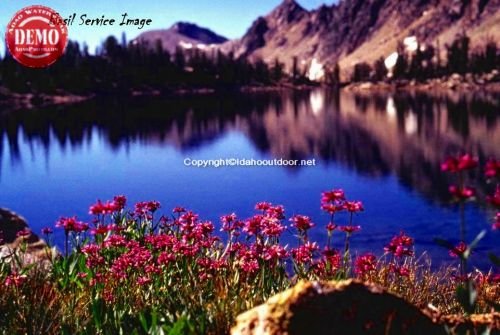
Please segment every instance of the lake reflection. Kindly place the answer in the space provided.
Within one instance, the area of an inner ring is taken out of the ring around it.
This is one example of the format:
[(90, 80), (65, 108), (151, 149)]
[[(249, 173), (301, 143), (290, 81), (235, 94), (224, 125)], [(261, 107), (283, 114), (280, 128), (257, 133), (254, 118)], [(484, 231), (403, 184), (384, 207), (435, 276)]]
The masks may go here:
[[(127, 194), (132, 201), (156, 199), (163, 203), (164, 210), (177, 205), (183, 205), (198, 211), (202, 216), (215, 220), (224, 213), (235, 211), (242, 217), (250, 216), (254, 202), (266, 200), (284, 204), (289, 214), (302, 213), (312, 216), (321, 228), (328, 218), (319, 212), (319, 196), (321, 191), (335, 187), (343, 187), (351, 198), (363, 200), (367, 211), (358, 217), (363, 230), (353, 241), (355, 248), (380, 250), (390, 237), (402, 229), (416, 237), (418, 248), (447, 259), (446, 253), (433, 245), (432, 238), (436, 236), (458, 238), (457, 209), (447, 205), (449, 177), (440, 173), (439, 164), (446, 155), (464, 151), (472, 152), (483, 161), (489, 157), (500, 157), (499, 96), (484, 94), (456, 94), (437, 96), (418, 94), (353, 94), (317, 90), (309, 92), (257, 93), (247, 94), (188, 96), (168, 99), (146, 98), (122, 101), (118, 100), (90, 101), (76, 106), (0, 112), (0, 206), (9, 207), (25, 215), (35, 230), (52, 223), (61, 215), (77, 215), (87, 219), (86, 208), (98, 198), (105, 199), (115, 194)], [(295, 159), (316, 158), (317, 166), (297, 168), (268, 167), (264, 168), (236, 167), (201, 169), (185, 167), (182, 161), (187, 157), (195, 159), (240, 158), (276, 158)], [(492, 212), (470, 205), (467, 210), (468, 238), (488, 225)], [(494, 234), (489, 234), (482, 244), (481, 253), (495, 249)], [(477, 186), (481, 195), (491, 191), (492, 185), (481, 184)], [(315, 238), (324, 239), (322, 231), (317, 231)]]

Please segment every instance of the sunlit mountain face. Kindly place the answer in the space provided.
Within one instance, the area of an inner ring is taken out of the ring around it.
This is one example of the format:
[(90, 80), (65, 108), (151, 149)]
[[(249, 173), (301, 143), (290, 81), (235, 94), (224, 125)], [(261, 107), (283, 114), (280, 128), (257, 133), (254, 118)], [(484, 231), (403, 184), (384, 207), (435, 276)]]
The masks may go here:
[(471, 50), (482, 46), (489, 41), (500, 41), (498, 22), (500, 18), (500, 3), (496, 1), (473, 0), (467, 1), (441, 0), (382, 0), (370, 1), (360, 0), (340, 1), (329, 5), (325, 4), (315, 9), (307, 10), (294, 0), (285, 0), (270, 12), (256, 19), (241, 38), (224, 43), (220, 50), (251, 59), (261, 59), (270, 64), (280, 58), (290, 69), (295, 56), (301, 66), (310, 69), (320, 67), (326, 69), (338, 62), (346, 80), (356, 64), (364, 62), (372, 64), (397, 52), (400, 44), (406, 47), (407, 51), (434, 48), (437, 53), (445, 55), (446, 45), (450, 45), (457, 36), (464, 33), (470, 37)]
[[(117, 194), (126, 194), (134, 201), (150, 199), (161, 200), (166, 211), (177, 205), (184, 205), (215, 221), (224, 213), (235, 211), (243, 217), (251, 215), (253, 206), (258, 201), (266, 200), (284, 204), (290, 213), (303, 213), (312, 216), (321, 228), (327, 219), (319, 209), (319, 192), (340, 186), (352, 197), (364, 201), (367, 209), (359, 218), (364, 233), (356, 236), (361, 248), (380, 249), (390, 236), (403, 230), (415, 236), (421, 248), (446, 258), (446, 253), (432, 245), (432, 238), (438, 236), (458, 237), (458, 210), (449, 202), (448, 187), (454, 180), (440, 171), (440, 164), (447, 155), (470, 151), (483, 162), (492, 157), (500, 157), (499, 100), (497, 95), (484, 93), (431, 95), (418, 93), (377, 94), (339, 93), (320, 89), (316, 91), (195, 96), (166, 99), (136, 99), (125, 101), (92, 101), (69, 107), (57, 107), (38, 110), (1, 112), (0, 117), (0, 204), (25, 215), (35, 230), (53, 223), (59, 216), (76, 214), (87, 219), (88, 205), (98, 199), (105, 199)], [(264, 168), (230, 167), (215, 169), (197, 169), (184, 166), (185, 157), (204, 159), (237, 157), (248, 158), (317, 159), (314, 167), (274, 167)], [(481, 203), (467, 206), (468, 232), (470, 236), (489, 225), (490, 211)], [(468, 182), (476, 186), (481, 200), (493, 186), (486, 183), (478, 169), (467, 176)], [(490, 251), (496, 247), (492, 237), (486, 237), (480, 252)], [(319, 228), (314, 237), (320, 241), (326, 234)]]

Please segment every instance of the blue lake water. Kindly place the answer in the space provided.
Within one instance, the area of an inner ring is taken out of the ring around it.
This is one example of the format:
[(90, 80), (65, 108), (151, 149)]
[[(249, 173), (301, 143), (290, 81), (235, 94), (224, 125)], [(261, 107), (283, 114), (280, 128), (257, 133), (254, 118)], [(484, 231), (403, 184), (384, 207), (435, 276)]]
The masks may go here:
[[(444, 237), (456, 242), (459, 237), (459, 210), (449, 203), (447, 192), (450, 177), (440, 172), (439, 165), (446, 155), (466, 151), (471, 152), (483, 161), (490, 156), (500, 158), (500, 105), (498, 96), (485, 94), (477, 95), (368, 94), (340, 93), (319, 90), (308, 92), (261, 93), (124, 100), (99, 100), (68, 107), (43, 108), (21, 111), (0, 111), (0, 207), (7, 207), (25, 216), (35, 232), (54, 223), (59, 217), (75, 215), (89, 222), (88, 207), (98, 199), (107, 200), (118, 194), (125, 194), (131, 203), (143, 200), (159, 200), (166, 214), (178, 204), (194, 210), (203, 218), (217, 221), (220, 216), (235, 211), (241, 218), (250, 217), (256, 202), (267, 201), (284, 205), (289, 216), (298, 213), (312, 216), (316, 225), (311, 238), (324, 243), (328, 216), (319, 210), (321, 191), (342, 187), (350, 199), (363, 201), (366, 210), (355, 218), (355, 223), (362, 226), (362, 231), (353, 237), (352, 246), (360, 252), (370, 250), (379, 253), (392, 236), (402, 230), (415, 238), (417, 252), (429, 251), (437, 265), (451, 261), (446, 251), (434, 245), (433, 237)], [(252, 159), (316, 159), (316, 165), (311, 167), (239, 167), (197, 168), (184, 166), (184, 159), (213, 159), (234, 157)], [(481, 230), (490, 228), (494, 211), (481, 203), (468, 205), (466, 211), (467, 239), (471, 240)], [(487, 252), (499, 252), (499, 233), (490, 231), (481, 243), (475, 257), (475, 265), (488, 269)], [(469, 177), (477, 187), (480, 198), (491, 192), (492, 185), (473, 181), (483, 179), (478, 171)], [(62, 232), (55, 232), (56, 243), (62, 243)], [(342, 241), (339, 233), (335, 242), (340, 249)], [(295, 243), (290, 235), (286, 242)]]

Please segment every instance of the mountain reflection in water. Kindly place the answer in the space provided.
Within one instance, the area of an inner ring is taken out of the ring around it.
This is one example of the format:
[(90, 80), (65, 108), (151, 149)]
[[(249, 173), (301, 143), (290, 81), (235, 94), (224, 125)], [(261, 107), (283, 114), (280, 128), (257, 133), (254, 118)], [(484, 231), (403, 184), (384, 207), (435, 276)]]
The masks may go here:
[(133, 142), (167, 144), (183, 151), (200, 147), (231, 131), (244, 133), (260, 151), (277, 158), (296, 159), (315, 157), (325, 162), (337, 162), (363, 174), (371, 176), (395, 174), (403, 184), (422, 192), (429, 198), (446, 197), (448, 181), (439, 169), (439, 164), (446, 155), (467, 151), (473, 153), (483, 160), (489, 157), (500, 157), (500, 101), (498, 95), (478, 94), (452, 94), (437, 96), (415, 93), (382, 94), (337, 93), (328, 91), (317, 90), (310, 92), (297, 92), (246, 94), (227, 96), (212, 95), (169, 99), (140, 99), (124, 101), (94, 101), (70, 107), (0, 113), (0, 139), (0, 160), (4, 155), (4, 151), (9, 150), (11, 165), (24, 164), (19, 149), (21, 137), (29, 143), (39, 142), (43, 147), (45, 155), (49, 155), (54, 142), (63, 147), (78, 148), (96, 132), (113, 148), (125, 147)]
[[(35, 196), (40, 188), (50, 188), (42, 181), (58, 171), (64, 171), (64, 178), (58, 180), (61, 198), (82, 197), (79, 207), (85, 209), (89, 201), (128, 191), (142, 190), (150, 198), (158, 195), (138, 181), (163, 172), (177, 175), (157, 181), (158, 187), (172, 187), (172, 183), (180, 181), (175, 190), (180, 198), (194, 188), (217, 189), (218, 178), (231, 178), (232, 182), (219, 187), (238, 187), (240, 191), (234, 203), (218, 194), (209, 201), (201, 198), (199, 203), (218, 214), (238, 209), (256, 199), (245, 195), (245, 187), (260, 187), (259, 196), (271, 194), (278, 202), (305, 203), (304, 199), (319, 198), (319, 193), (288, 196), (282, 193), (293, 188), (283, 184), (302, 183), (293, 190), (303, 189), (309, 184), (324, 190), (337, 186), (342, 180), (339, 173), (352, 173), (356, 185), (367, 184), (366, 180), (394, 178), (397, 184), (436, 208), (448, 204), (448, 187), (452, 177), (440, 172), (440, 162), (449, 154), (471, 152), (483, 162), (490, 157), (500, 158), (500, 100), (498, 95), (483, 93), (424, 94), (420, 93), (369, 93), (335, 92), (320, 89), (308, 91), (189, 96), (170, 98), (151, 98), (94, 100), (77, 105), (19, 111), (0, 111), (0, 206), (15, 206), (21, 197)], [(244, 158), (254, 157), (295, 159), (316, 158), (320, 166), (313, 168), (278, 167), (254, 172), (240, 168), (230, 168), (220, 175), (215, 172), (197, 172), (181, 166), (150, 167), (160, 155), (200, 155), (205, 158), (227, 158), (228, 153), (235, 153)], [(91, 171), (82, 172), (85, 167), (69, 168), (71, 161), (80, 159), (84, 165), (91, 160), (102, 160), (102, 165), (118, 163), (114, 170), (110, 169), (100, 175)], [(31, 221), (42, 218), (45, 225), (54, 221), (58, 215), (72, 215), (62, 207), (40, 216), (26, 214)], [(409, 217), (400, 228), (419, 227), (421, 219)], [(371, 194), (360, 194), (360, 200), (377, 202), (380, 196)], [(492, 185), (482, 184), (477, 185), (480, 197), (491, 190)], [(78, 183), (86, 183), (85, 196), (73, 190)], [(44, 205), (31, 201), (33, 207), (28, 212), (37, 213)], [(400, 214), (413, 209), (414, 204), (401, 204)], [(383, 182), (381, 192), (393, 192), (389, 183)], [(271, 176), (260, 185), (250, 179), (264, 179), (263, 173)], [(488, 221), (486, 214), (476, 224), (477, 229)], [(386, 240), (393, 231), (376, 231)], [(467, 177), (482, 180), (480, 170)], [(140, 158), (122, 158), (122, 153), (133, 156), (140, 151)], [(422, 234), (439, 234), (444, 228), (436, 229)], [(311, 211), (317, 211), (318, 204), (313, 201)], [(108, 184), (109, 178), (115, 178), (116, 184)], [(446, 217), (454, 218), (454, 213), (445, 212)], [(125, 168), (133, 172), (119, 175)], [(153, 152), (150, 148), (162, 148)], [(146, 160), (148, 164), (137, 161)]]

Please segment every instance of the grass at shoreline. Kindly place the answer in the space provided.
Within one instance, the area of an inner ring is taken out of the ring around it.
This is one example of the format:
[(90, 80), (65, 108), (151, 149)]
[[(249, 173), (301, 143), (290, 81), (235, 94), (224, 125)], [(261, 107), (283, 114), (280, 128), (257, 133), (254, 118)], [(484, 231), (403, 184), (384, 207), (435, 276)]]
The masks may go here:
[[(224, 334), (228, 332), (237, 315), (265, 301), (270, 297), (292, 286), (299, 280), (333, 281), (354, 278), (378, 284), (419, 308), (429, 308), (442, 314), (463, 314), (488, 313), (499, 309), (500, 293), (500, 274), (494, 271), (500, 266), (498, 256), (490, 255), (493, 269), (486, 273), (470, 267), (468, 262), (486, 230), (470, 242), (462, 238), (460, 244), (452, 245), (445, 239), (435, 240), (456, 260), (455, 265), (434, 271), (429, 256), (415, 255), (413, 238), (402, 231), (395, 235), (382, 250), (357, 255), (351, 248), (351, 240), (362, 230), (353, 219), (364, 211), (362, 202), (348, 199), (343, 190), (337, 189), (322, 193), (321, 208), (326, 218), (324, 223), (313, 222), (308, 216), (298, 215), (287, 217), (283, 206), (260, 201), (255, 207), (255, 215), (242, 220), (233, 213), (221, 217), (219, 226), (201, 219), (195, 212), (177, 206), (170, 214), (160, 215), (160, 203), (156, 201), (138, 202), (129, 211), (125, 195), (106, 202), (99, 201), (88, 208), (93, 220), (84, 223), (75, 217), (62, 217), (55, 226), (64, 231), (65, 240), (63, 254), (52, 254), (48, 248), (45, 260), (31, 261), (25, 255), (31, 231), (27, 228), (16, 234), (22, 245), (0, 260), (0, 334)], [(465, 183), (464, 173), (478, 167), (478, 159), (467, 154), (448, 158), (441, 165), (441, 170), (457, 175), (457, 184), (449, 187), (450, 195), (462, 210), (476, 195), (475, 189)], [(494, 182), (500, 175), (500, 161), (491, 159), (485, 164), (484, 175), (497, 190), (485, 200), (492, 206), (500, 209), (500, 187)], [(328, 238), (323, 246), (309, 238), (312, 229), (322, 229)], [(283, 244), (281, 238), (286, 231), (297, 238), (296, 248)], [(493, 235), (500, 231), (500, 212), (491, 226)], [(41, 231), (50, 245), (53, 229), (48, 227)], [(335, 245), (332, 238), (334, 234), (343, 236), (344, 244)], [(465, 218), (460, 216), (461, 234), (465, 231)], [(219, 230), (226, 238), (220, 238)]]
[[(233, 214), (221, 217), (221, 229), (228, 237), (226, 243), (214, 234), (216, 228), (211, 222), (203, 221), (194, 213), (183, 208), (175, 208), (170, 216), (158, 216), (159, 203), (154, 201), (137, 203), (133, 211), (126, 211), (124, 196), (105, 203), (99, 202), (89, 208), (95, 219), (89, 225), (72, 217), (60, 219), (57, 226), (66, 232), (67, 250), (43, 263), (22, 264), (22, 246), (8, 263), (2, 261), (0, 269), (0, 313), (4, 316), (0, 321), (0, 331), (6, 334), (36, 333), (51, 334), (154, 334), (163, 331), (168, 334), (222, 334), (227, 332), (238, 314), (263, 302), (271, 296), (291, 286), (298, 280), (335, 280), (354, 278), (376, 283), (421, 308), (431, 306), (444, 314), (463, 313), (462, 306), (455, 297), (456, 288), (463, 283), (458, 266), (432, 271), (429, 258), (424, 256), (417, 258), (413, 250), (413, 239), (402, 232), (387, 243), (382, 257), (367, 253), (354, 258), (348, 242), (360, 227), (352, 225), (352, 218), (364, 209), (359, 201), (347, 201), (341, 189), (323, 193), (323, 209), (333, 217), (344, 213), (346, 217), (332, 220), (325, 226), (329, 239), (324, 247), (309, 240), (308, 233), (315, 225), (308, 217), (299, 215), (286, 220), (283, 207), (265, 203), (257, 203), (255, 216), (242, 221)], [(474, 313), (486, 313), (492, 310), (489, 301), (498, 301), (500, 297), (498, 275), (475, 271), (468, 274), (468, 280), (473, 281), (477, 295)], [(280, 236), (287, 229), (291, 230), (300, 242), (297, 248), (288, 248), (280, 244)], [(329, 245), (333, 233), (345, 235), (345, 246)], [(47, 228), (43, 231), (50, 241), (51, 229)], [(285, 271), (292, 264), (293, 272)]]

